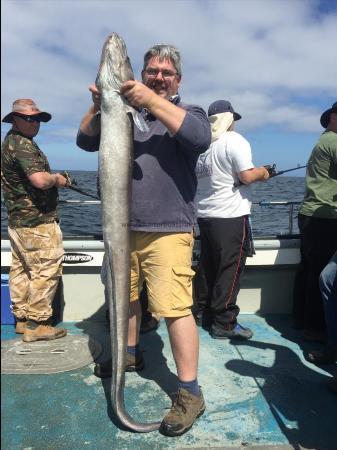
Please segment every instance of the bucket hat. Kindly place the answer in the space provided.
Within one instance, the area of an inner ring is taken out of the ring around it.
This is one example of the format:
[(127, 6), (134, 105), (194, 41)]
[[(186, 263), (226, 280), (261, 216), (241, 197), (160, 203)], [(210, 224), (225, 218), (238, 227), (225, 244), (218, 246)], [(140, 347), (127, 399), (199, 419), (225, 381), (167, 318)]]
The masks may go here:
[(12, 123), (13, 119), (13, 115), (20, 115), (20, 114), (24, 115), (39, 116), (40, 121), (44, 122), (48, 122), (52, 116), (47, 112), (41, 111), (37, 106), (33, 100), (29, 99), (19, 99), (14, 101), (12, 107), (12, 111), (3, 118), (2, 122), (8, 123)]
[(230, 102), (225, 100), (217, 100), (210, 105), (208, 111), (208, 116), (212, 116), (213, 115), (222, 113), (229, 112), (233, 113), (234, 119), (234, 121), (239, 120), (241, 119), (241, 115), (235, 112)]
[(323, 128), (327, 128), (329, 123), (330, 117), (330, 115), (332, 112), (336, 112), (337, 114), (337, 102), (335, 102), (330, 109), (327, 110), (321, 115), (320, 122)]

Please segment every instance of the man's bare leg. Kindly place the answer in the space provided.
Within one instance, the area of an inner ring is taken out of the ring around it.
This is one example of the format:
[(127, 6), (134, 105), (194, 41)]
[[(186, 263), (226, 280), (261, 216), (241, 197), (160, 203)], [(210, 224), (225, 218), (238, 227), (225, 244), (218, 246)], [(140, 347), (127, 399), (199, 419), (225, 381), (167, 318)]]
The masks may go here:
[[(131, 359), (129, 353), (126, 354), (126, 363), (125, 370), (129, 372), (141, 370), (144, 366), (144, 362), (142, 358), (137, 358), (136, 349), (139, 339), (139, 329), (141, 314), (140, 301), (130, 302), (129, 317), (128, 340), (128, 347), (135, 347), (135, 353)], [(104, 362), (96, 364), (94, 370), (95, 375), (101, 378), (106, 378), (111, 377), (112, 373), (112, 362), (111, 358)]]
[(173, 400), (171, 409), (165, 416), (162, 421), (160, 428), (161, 433), (168, 436), (178, 436), (184, 433), (191, 428), (195, 420), (203, 414), (205, 410), (205, 404), (203, 395), (198, 385), (197, 373), (198, 365), (199, 341), (198, 332), (193, 315), (177, 318), (166, 318), (172, 351), (176, 364), (179, 382), (178, 387), (177, 397)]
[(192, 313), (191, 315), (177, 318), (166, 318), (167, 325), (172, 351), (176, 365), (179, 380), (184, 381), (189, 381), (197, 379), (199, 348), (199, 337), (197, 328)]
[(135, 346), (138, 344), (139, 340), (139, 332), (141, 317), (141, 308), (140, 301), (138, 300), (136, 301), (130, 302), (129, 313), (129, 317), (128, 340), (128, 346)]

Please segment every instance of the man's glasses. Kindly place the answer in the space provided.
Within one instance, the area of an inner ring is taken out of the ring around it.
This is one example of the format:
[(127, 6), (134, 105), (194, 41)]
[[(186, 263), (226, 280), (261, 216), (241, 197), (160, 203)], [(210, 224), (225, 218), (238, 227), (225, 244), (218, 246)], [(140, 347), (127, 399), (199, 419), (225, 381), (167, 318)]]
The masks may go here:
[(36, 122), (41, 122), (41, 120), (39, 116), (30, 115), (18, 114), (13, 114), (13, 116), (18, 117), (22, 119), (27, 122), (31, 123)]
[(169, 70), (162, 70), (154, 69), (148, 68), (150, 69), (145, 69), (144, 71), (148, 76), (149, 78), (153, 78), (157, 77), (159, 73), (161, 73), (163, 78), (166, 79), (168, 79), (173, 77), (178, 74), (176, 73), (178, 72), (173, 72)]

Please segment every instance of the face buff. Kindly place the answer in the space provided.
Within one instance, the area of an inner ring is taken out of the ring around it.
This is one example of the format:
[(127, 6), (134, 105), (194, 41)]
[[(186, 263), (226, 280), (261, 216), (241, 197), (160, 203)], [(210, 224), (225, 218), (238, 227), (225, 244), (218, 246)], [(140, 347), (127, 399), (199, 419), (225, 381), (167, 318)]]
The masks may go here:
[(234, 118), (233, 113), (229, 112), (225, 112), (225, 113), (216, 114), (211, 116), (208, 118), (211, 126), (212, 138), (212, 142), (220, 138), (223, 133), (227, 132), (234, 120)]

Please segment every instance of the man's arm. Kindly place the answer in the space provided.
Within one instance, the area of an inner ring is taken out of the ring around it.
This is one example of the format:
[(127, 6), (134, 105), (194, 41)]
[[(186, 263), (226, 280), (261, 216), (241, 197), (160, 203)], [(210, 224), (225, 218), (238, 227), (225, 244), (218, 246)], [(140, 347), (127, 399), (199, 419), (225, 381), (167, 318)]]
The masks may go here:
[(129, 103), (135, 107), (141, 107), (145, 108), (159, 120), (164, 124), (171, 134), (175, 135), (181, 127), (187, 113), (184, 109), (178, 107), (168, 100), (161, 97), (142, 83), (134, 80), (129, 80), (122, 85), (121, 90), (121, 94), (127, 99)]
[(41, 155), (37, 149), (38, 147), (29, 139), (23, 138), (20, 136), (15, 138), (14, 145), (13, 156), (20, 172), (22, 172), (33, 186), (38, 189), (45, 190), (55, 187), (64, 187), (69, 184), (67, 179), (59, 173), (53, 174), (46, 170), (46, 165), (48, 166), (48, 170), (50, 170), (46, 159), (41, 157)]
[(92, 94), (93, 105), (89, 109), (88, 111), (82, 119), (80, 125), (76, 140), (76, 145), (80, 148), (86, 151), (98, 151), (99, 147), (100, 139), (100, 117), (99, 113), (100, 109), (101, 95), (96, 86), (92, 84), (89, 88)]
[[(233, 169), (240, 181), (242, 183), (247, 185), (257, 181), (266, 181), (270, 176), (268, 171), (264, 166), (255, 168), (252, 159), (252, 153), (250, 143), (241, 135), (233, 131), (229, 131), (226, 135), (227, 139), (226, 141), (230, 152)], [(220, 152), (219, 160), (224, 159), (224, 164), (226, 164), (226, 152)]]
[(184, 149), (200, 154), (207, 150), (211, 142), (211, 134), (209, 122), (205, 113), (200, 107), (189, 107), (186, 109), (176, 105), (166, 99), (161, 97), (142, 83), (131, 79), (123, 84), (121, 90), (121, 94), (125, 96), (129, 103), (136, 107), (143, 107), (149, 110), (149, 112), (155, 116), (182, 145)]
[(210, 123), (204, 110), (200, 107), (196, 105), (186, 105), (182, 104), (181, 107), (186, 109), (187, 113), (181, 127), (175, 136), (177, 140), (181, 145), (182, 150), (186, 150), (186, 151), (199, 154), (204, 153), (209, 147), (211, 143), (211, 134)]
[(96, 136), (100, 133), (100, 118), (98, 114), (97, 116), (97, 111), (95, 111), (95, 107), (94, 105), (90, 107), (88, 111), (82, 119), (80, 125), (80, 131), (84, 134), (91, 137)]
[(250, 184), (257, 181), (264, 181), (270, 178), (268, 170), (264, 167), (262, 165), (262, 167), (247, 169), (249, 170), (242, 171), (238, 173), (238, 176), (241, 182), (245, 184)]
[(151, 99), (146, 108), (161, 122), (164, 124), (171, 134), (175, 135), (180, 129), (185, 119), (187, 112), (183, 109), (177, 106), (171, 102), (159, 96), (149, 89), (155, 96)]
[(100, 121), (97, 114), (100, 111), (101, 95), (96, 86), (94, 84), (89, 86), (89, 89), (92, 94), (92, 98), (93, 104), (85, 115), (81, 121), (80, 126), (80, 131), (88, 136), (97, 136), (100, 132)]
[(46, 190), (55, 187), (59, 188), (60, 187), (65, 187), (68, 183), (67, 179), (62, 175), (60, 173), (52, 174), (48, 172), (36, 172), (28, 176), (29, 180), (34, 187), (42, 190)]

